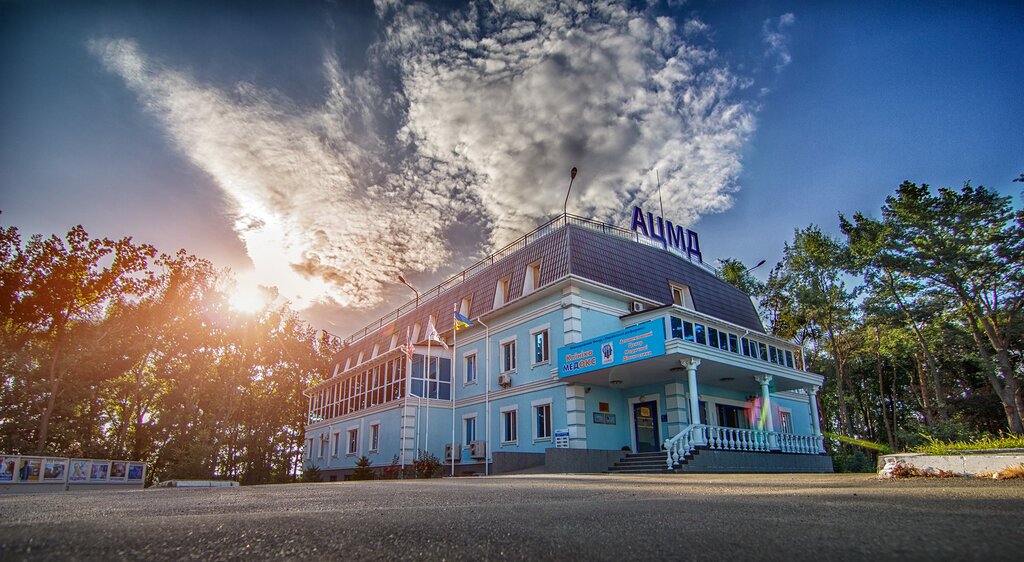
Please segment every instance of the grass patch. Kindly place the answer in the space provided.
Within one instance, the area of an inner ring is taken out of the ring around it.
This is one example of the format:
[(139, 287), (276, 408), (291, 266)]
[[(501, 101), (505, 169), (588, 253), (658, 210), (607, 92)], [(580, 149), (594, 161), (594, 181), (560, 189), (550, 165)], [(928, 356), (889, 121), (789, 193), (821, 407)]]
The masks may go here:
[(911, 452), (935, 455), (942, 455), (953, 454), (965, 451), (1002, 449), (1024, 449), (1024, 436), (1004, 436), (988, 436), (980, 439), (968, 441), (952, 441), (946, 442), (930, 439), (928, 443), (913, 448)]

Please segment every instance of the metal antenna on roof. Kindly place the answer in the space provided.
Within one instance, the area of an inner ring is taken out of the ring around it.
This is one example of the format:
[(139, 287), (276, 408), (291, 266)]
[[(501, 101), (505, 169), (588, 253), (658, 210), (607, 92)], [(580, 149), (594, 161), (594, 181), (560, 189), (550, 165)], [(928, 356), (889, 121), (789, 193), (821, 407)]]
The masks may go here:
[(658, 193), (659, 197), (660, 213), (663, 220), (665, 216), (660, 185), (660, 176), (657, 169), (655, 169), (656, 175)]

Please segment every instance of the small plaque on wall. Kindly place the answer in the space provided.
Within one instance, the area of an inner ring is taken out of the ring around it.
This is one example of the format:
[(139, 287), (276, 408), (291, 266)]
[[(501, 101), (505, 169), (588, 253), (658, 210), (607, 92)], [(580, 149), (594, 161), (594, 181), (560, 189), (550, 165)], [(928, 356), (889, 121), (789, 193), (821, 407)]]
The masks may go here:
[(597, 424), (616, 425), (616, 415), (611, 413), (593, 412), (593, 422)]

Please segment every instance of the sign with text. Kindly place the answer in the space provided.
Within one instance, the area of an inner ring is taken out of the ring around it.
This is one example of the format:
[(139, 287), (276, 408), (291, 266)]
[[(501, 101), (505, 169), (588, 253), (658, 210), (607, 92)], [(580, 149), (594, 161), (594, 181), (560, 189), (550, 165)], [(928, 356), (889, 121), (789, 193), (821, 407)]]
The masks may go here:
[(560, 378), (570, 377), (601, 369), (613, 367), (665, 354), (665, 339), (664, 322), (661, 318), (652, 320), (618, 331), (585, 341), (560, 347), (558, 351), (559, 373)]

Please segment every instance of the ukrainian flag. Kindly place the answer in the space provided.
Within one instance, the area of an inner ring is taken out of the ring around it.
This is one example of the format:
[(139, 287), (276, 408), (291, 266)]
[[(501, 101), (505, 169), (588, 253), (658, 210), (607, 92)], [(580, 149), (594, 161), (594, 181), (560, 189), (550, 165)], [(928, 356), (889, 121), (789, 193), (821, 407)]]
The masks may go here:
[(458, 312), (454, 310), (454, 324), (455, 330), (471, 327), (474, 325), (468, 318), (462, 315)]

